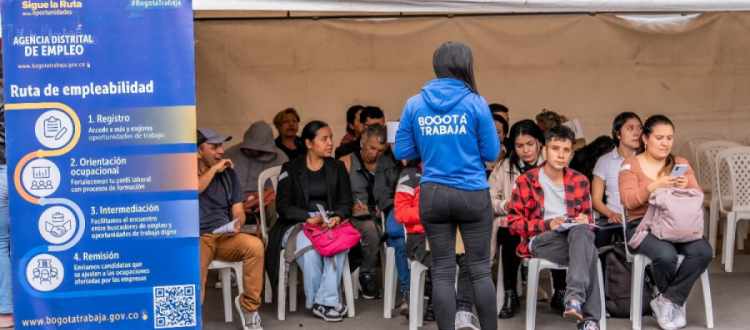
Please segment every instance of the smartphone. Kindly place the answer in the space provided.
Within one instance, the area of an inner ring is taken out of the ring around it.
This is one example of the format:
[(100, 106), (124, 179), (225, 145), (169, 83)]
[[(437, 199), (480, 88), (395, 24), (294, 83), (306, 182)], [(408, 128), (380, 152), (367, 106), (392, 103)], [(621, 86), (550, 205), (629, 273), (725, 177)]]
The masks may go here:
[(565, 223), (571, 223), (575, 221), (575, 218), (573, 217), (568, 217), (565, 219)]
[(673, 177), (677, 177), (685, 175), (688, 165), (686, 164), (676, 164), (673, 169), (670, 176)]

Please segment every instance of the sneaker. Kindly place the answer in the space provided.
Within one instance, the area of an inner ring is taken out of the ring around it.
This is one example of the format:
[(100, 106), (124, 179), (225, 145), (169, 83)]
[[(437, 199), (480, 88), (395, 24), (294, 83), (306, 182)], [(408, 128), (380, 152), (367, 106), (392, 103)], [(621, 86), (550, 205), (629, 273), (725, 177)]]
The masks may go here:
[(457, 311), (455, 318), (455, 330), (465, 329), (480, 330), (476, 327), (472, 324), (472, 318), (476, 318), (471, 312), (465, 311)]
[(240, 296), (235, 297), (235, 305), (239, 313), (241, 322), (243, 326), (243, 330), (263, 330), (261, 323), (261, 319), (259, 314), (257, 311), (253, 312), (248, 312), (243, 309), (240, 304)]
[(343, 317), (333, 308), (325, 306), (315, 303), (312, 310), (315, 315), (323, 319), (327, 322), (339, 322), (343, 320)]
[(376, 286), (374, 274), (361, 274), (360, 277), (360, 289), (362, 296), (366, 299), (380, 299), (381, 296)]
[(563, 317), (571, 319), (577, 322), (579, 322), (582, 320), (581, 303), (575, 300), (571, 300), (567, 302), (566, 301), (564, 309)]
[(651, 301), (650, 304), (660, 327), (665, 330), (674, 330), (678, 329), (678, 328), (673, 321), (672, 303), (668, 302), (660, 295)]
[(400, 309), (400, 315), (404, 316), (408, 318), (409, 314), (409, 305), (410, 293), (411, 292), (407, 291), (403, 293), (403, 298), (402, 303), (399, 309)]
[[(230, 278), (231, 286), (233, 287), (237, 287), (237, 283), (236, 276), (234, 272), (230, 272)], [(219, 277), (219, 279), (215, 284), (215, 289), (217, 289), (218, 290), (223, 288), (223, 284), (221, 280), (221, 277)]]
[(682, 328), (686, 327), (686, 316), (684, 307), (678, 306), (679, 305), (673, 303), (672, 313), (674, 325), (678, 328)]
[(554, 292), (553, 296), (550, 301), (550, 306), (552, 309), (561, 313), (566, 309), (565, 302), (564, 298), (565, 298), (566, 291), (565, 289), (562, 289), (558, 290), (554, 290)]
[(335, 311), (343, 318), (347, 317), (348, 313), (348, 309), (347, 306), (341, 303), (339, 303), (337, 307), (334, 308), (334, 312)]
[(599, 328), (597, 322), (593, 320), (587, 320), (587, 321), (579, 323), (578, 329), (581, 330), (599, 330)]

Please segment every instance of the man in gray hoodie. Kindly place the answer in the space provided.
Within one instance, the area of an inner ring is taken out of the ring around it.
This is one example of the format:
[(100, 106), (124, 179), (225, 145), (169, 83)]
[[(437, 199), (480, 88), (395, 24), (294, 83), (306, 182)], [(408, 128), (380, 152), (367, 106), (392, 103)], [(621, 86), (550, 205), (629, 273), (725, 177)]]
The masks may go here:
[[(283, 151), (276, 147), (271, 126), (262, 120), (252, 124), (245, 133), (242, 142), (228, 149), (224, 155), (234, 163), (234, 169), (240, 178), (245, 195), (244, 209), (249, 220), (251, 215), (258, 220), (260, 208), (258, 180), (260, 173), (269, 168), (280, 166), (289, 160)], [(266, 228), (271, 228), (277, 219), (275, 203), (275, 194), (269, 180), (260, 193), (264, 193), (264, 206), (266, 217)]]

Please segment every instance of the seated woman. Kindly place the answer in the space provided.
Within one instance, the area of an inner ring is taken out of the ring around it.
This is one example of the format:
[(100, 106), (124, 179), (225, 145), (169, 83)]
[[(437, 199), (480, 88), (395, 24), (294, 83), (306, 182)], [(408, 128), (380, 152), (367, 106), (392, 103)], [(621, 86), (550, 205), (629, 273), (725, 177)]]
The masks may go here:
[[(270, 231), (265, 263), (271, 282), (275, 283), (282, 274), (278, 274), (280, 254), (281, 249), (294, 247), (295, 253), (308, 247), (312, 244), (302, 230), (295, 236), (290, 235), (296, 224), (323, 224), (323, 217), (318, 211), (317, 205), (321, 205), (330, 214), (328, 226), (333, 227), (350, 216), (353, 204), (350, 180), (344, 164), (332, 158), (333, 142), (331, 130), (326, 123), (319, 121), (312, 121), (304, 127), (302, 135), (307, 151), (305, 156), (287, 162), (282, 167), (279, 179), (276, 203), (279, 218)], [(307, 309), (312, 308), (314, 314), (329, 322), (340, 322), (347, 313), (347, 307), (340, 303), (338, 289), (348, 250), (341, 252), (330, 258), (324, 258), (314, 248), (296, 257), (296, 261), (303, 273)]]
[(506, 153), (506, 139), (508, 131), (509, 125), (505, 118), (497, 113), (493, 113), (492, 117), (498, 134), (499, 139), (501, 143), (501, 149), (500, 153), (495, 161), (485, 163), (486, 167), (486, 172), (488, 178), (489, 176), (496, 165), (498, 163), (505, 157)]
[[(513, 317), (520, 306), (520, 302), (516, 291), (517, 283), (517, 273), (522, 260), (516, 253), (516, 249), (521, 241), (521, 236), (512, 235), (508, 229), (507, 216), (509, 209), (509, 204), (515, 181), (520, 175), (542, 163), (541, 150), (545, 140), (544, 136), (540, 128), (532, 120), (524, 120), (514, 124), (510, 130), (507, 147), (509, 151), (496, 164), (489, 178), (490, 190), (490, 195), (495, 216), (491, 246), (493, 258), (497, 246), (502, 244), (503, 285), (505, 289), (505, 301), (502, 308), (499, 312), (499, 318), (504, 319)], [(559, 289), (565, 291), (565, 275), (557, 275), (555, 283), (562, 284)], [(540, 292), (540, 297), (547, 295)]]
[[(637, 156), (628, 158), (622, 163), (619, 176), (619, 188), (622, 202), (627, 214), (627, 238), (630, 239), (647, 211), (649, 197), (656, 189), (676, 187), (700, 189), (690, 166), (683, 176), (672, 177), (671, 173), (675, 164), (687, 164), (687, 160), (671, 155), (674, 133), (674, 125), (666, 116), (656, 115), (647, 119), (643, 127), (642, 148)], [(660, 240), (649, 233), (634, 252), (645, 255), (652, 260), (651, 268), (655, 284), (661, 294), (650, 303), (655, 313), (660, 327), (665, 330), (671, 330), (686, 327), (686, 319), (684, 305), (694, 283), (706, 269), (712, 258), (712, 250), (706, 238), (687, 243), (674, 243)], [(685, 258), (678, 269), (678, 254), (684, 255)]]
[(300, 117), (297, 111), (293, 108), (288, 108), (281, 111), (274, 116), (273, 123), (279, 134), (275, 141), (276, 146), (284, 152), (290, 160), (296, 159), (303, 155), (306, 150), (303, 139), (296, 135), (299, 128)]
[[(640, 138), (642, 131), (642, 123), (640, 118), (637, 114), (630, 112), (623, 112), (614, 119), (612, 131), (612, 137), (616, 145), (615, 149), (599, 158), (593, 170), (592, 193), (593, 207), (603, 218), (607, 218), (610, 223), (622, 223), (623, 210), (620, 198), (618, 179), (621, 166), (625, 159), (634, 155), (640, 144)], [(610, 244), (614, 235), (621, 234), (623, 230), (616, 228), (603, 230), (596, 228), (596, 246), (600, 247)], [(606, 195), (606, 205), (604, 200)]]

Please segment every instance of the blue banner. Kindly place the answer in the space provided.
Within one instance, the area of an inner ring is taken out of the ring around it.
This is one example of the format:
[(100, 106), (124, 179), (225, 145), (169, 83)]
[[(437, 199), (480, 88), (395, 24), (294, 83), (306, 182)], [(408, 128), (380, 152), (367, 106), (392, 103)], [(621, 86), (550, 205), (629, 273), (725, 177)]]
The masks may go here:
[(126, 329), (201, 328), (197, 182), (193, 19), (191, 0), (97, 0), (75, 1), (56, 0), (4, 1), (2, 10), (7, 142), (15, 323), (16, 329)]

